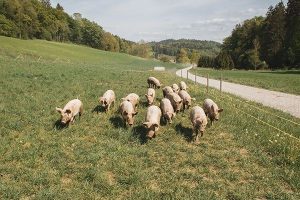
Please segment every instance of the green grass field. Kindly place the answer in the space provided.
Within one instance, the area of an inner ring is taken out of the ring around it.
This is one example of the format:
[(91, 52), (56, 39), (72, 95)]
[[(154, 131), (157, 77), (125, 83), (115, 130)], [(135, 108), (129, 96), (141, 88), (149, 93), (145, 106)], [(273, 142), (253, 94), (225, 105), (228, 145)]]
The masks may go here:
[[(210, 90), (210, 94), (205, 94), (205, 88), (188, 83), (191, 95), (197, 99), (194, 104), (202, 105), (203, 100), (207, 97), (213, 98), (224, 110), (219, 121), (212, 127), (208, 127), (200, 143), (196, 145), (191, 140), (192, 127), (188, 117), (188, 112), (178, 114), (172, 125), (162, 125), (158, 134), (153, 140), (147, 141), (144, 135), (145, 131), (142, 125), (146, 111), (144, 95), (147, 89), (146, 79), (151, 75), (157, 76), (165, 86), (180, 81), (174, 74), (175, 69), (179, 67), (142, 59), (123, 54), (105, 52), (79, 46), (42, 41), (26, 41), (0, 37), (0, 118), (1, 122), (0, 133), (1, 140), (0, 149), (0, 199), (300, 199), (300, 131), (299, 120), (281, 112), (250, 102), (246, 104), (243, 100), (226, 94), (220, 95), (218, 91)], [(94, 112), (98, 105), (97, 99), (108, 89), (113, 89), (118, 97), (117, 106), (120, 102), (120, 98), (131, 92), (135, 92), (141, 96), (142, 101), (133, 128), (122, 128), (116, 105), (109, 113)], [(58, 124), (59, 114), (55, 111), (55, 107), (62, 107), (70, 100), (77, 97), (82, 100), (85, 110), (83, 117), (68, 128), (61, 129)], [(266, 122), (295, 137), (291, 137), (255, 120), (244, 113), (250, 114)], [(167, 68), (167, 72), (153, 72), (152, 67), (163, 64)], [(162, 90), (157, 90), (158, 99), (162, 99)], [(283, 117), (291, 121), (284, 120), (274, 115)], [(255, 106), (265, 111), (257, 110)], [(160, 105), (158, 100), (154, 104)]]
[(287, 70), (265, 71), (256, 71), (234, 70), (216, 70), (204, 68), (198, 68), (190, 71), (196, 73), (200, 76), (206, 77), (209, 73), (209, 77), (214, 79), (218, 79), (222, 76), (225, 81), (247, 85), (262, 88), (277, 91), (293, 94), (300, 95), (300, 70)]

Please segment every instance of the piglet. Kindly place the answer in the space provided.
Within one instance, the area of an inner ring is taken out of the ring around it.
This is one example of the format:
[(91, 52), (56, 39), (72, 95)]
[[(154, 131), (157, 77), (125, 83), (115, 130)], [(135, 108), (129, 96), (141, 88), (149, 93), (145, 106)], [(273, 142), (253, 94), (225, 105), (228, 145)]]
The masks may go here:
[(67, 103), (63, 109), (59, 108), (56, 107), (56, 111), (58, 111), (61, 115), (61, 123), (65, 125), (69, 124), (70, 122), (73, 123), (74, 123), (75, 119), (76, 114), (77, 115), (81, 116), (83, 112), (83, 106), (82, 102), (78, 99), (73, 99)]

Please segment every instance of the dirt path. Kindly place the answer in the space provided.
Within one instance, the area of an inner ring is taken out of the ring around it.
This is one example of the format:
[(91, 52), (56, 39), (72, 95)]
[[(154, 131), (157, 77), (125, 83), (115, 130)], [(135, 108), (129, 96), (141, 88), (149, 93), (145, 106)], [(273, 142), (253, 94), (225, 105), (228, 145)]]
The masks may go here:
[[(300, 96), (296, 95), (288, 94), (280, 92), (272, 91), (264, 89), (247, 86), (233, 83), (225, 82), (223, 80), (222, 87), (222, 91), (230, 93), (239, 96), (248, 100), (254, 101), (262, 104), (288, 113), (300, 119)], [(195, 80), (195, 75), (187, 71), (193, 67), (189, 67), (184, 69), (176, 71), (177, 76), (187, 77), (187, 72), (189, 80)], [(218, 89), (220, 88), (220, 81), (213, 79), (209, 79), (209, 86)], [(206, 85), (207, 81), (206, 78), (196, 76), (196, 82), (202, 84)]]

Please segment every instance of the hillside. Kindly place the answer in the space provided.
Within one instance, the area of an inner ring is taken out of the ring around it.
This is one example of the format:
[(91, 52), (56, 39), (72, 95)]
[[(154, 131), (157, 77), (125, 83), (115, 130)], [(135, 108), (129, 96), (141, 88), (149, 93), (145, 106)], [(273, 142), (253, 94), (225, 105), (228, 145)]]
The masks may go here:
[[(146, 81), (149, 76), (156, 76), (165, 86), (183, 80), (174, 76), (174, 70), (180, 66), (135, 57), (125, 54), (102, 51), (82, 46), (38, 40), (22, 40), (4, 37), (0, 37), (0, 135), (1, 139), (0, 152), (0, 199), (300, 199), (300, 150), (299, 146), (300, 130), (298, 120), (284, 113), (250, 102), (245, 103), (242, 99), (212, 90), (207, 94), (204, 87), (195, 85), (187, 81), (189, 94), (197, 100), (192, 104), (202, 105), (203, 100), (208, 97), (214, 99), (224, 111), (219, 120), (212, 127), (208, 126), (199, 144), (193, 143), (192, 128), (188, 111), (177, 114), (172, 124), (161, 123), (157, 137), (148, 141), (145, 136), (146, 129), (142, 126), (147, 108), (144, 95), (148, 89)], [(124, 128), (118, 110), (121, 98), (132, 92), (137, 93), (141, 98), (137, 116), (132, 128)], [(66, 128), (60, 126), (60, 115), (56, 112), (55, 107), (63, 107), (70, 99), (78, 98), (84, 103), (84, 112), (80, 119), (76, 119), (75, 123)], [(102, 113), (97, 99), (108, 89), (113, 89), (117, 97), (116, 106), (107, 113)], [(283, 133), (244, 114), (250, 114), (284, 131)], [(158, 105), (163, 96), (161, 90), (156, 90), (157, 99), (154, 105)], [(151, 71), (157, 65), (166, 67), (167, 71), (163, 72)]]
[(149, 44), (152, 48), (154, 52), (158, 54), (162, 54), (172, 56), (176, 56), (176, 55), (182, 47), (183, 48), (187, 49), (190, 53), (194, 50), (200, 53), (200, 55), (205, 56), (215, 56), (220, 52), (221, 44), (217, 42), (211, 41), (194, 40), (186, 39), (172, 40), (174, 39), (167, 39), (169, 40), (165, 40), (158, 42), (150, 42)]

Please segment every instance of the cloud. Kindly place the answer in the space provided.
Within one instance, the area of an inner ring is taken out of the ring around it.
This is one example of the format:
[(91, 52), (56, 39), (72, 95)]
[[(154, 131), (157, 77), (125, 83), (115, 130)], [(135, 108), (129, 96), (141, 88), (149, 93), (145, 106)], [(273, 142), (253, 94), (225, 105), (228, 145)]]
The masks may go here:
[(278, 0), (270, 0), (266, 1), (256, 0), (188, 0), (181, 1), (167, 0), (112, 0), (108, 1), (104, 0), (87, 0), (83, 1), (75, 0), (52, 0), (53, 5), (59, 2), (70, 15), (76, 12), (82, 13), (84, 17), (97, 22), (107, 30), (124, 38), (135, 41), (143, 39), (148, 41), (157, 40), (161, 40), (169, 38), (177, 39), (182, 38), (222, 41), (225, 37), (229, 36), (236, 24), (240, 23), (244, 20), (256, 16), (265, 14), (269, 6), (278, 3)]

